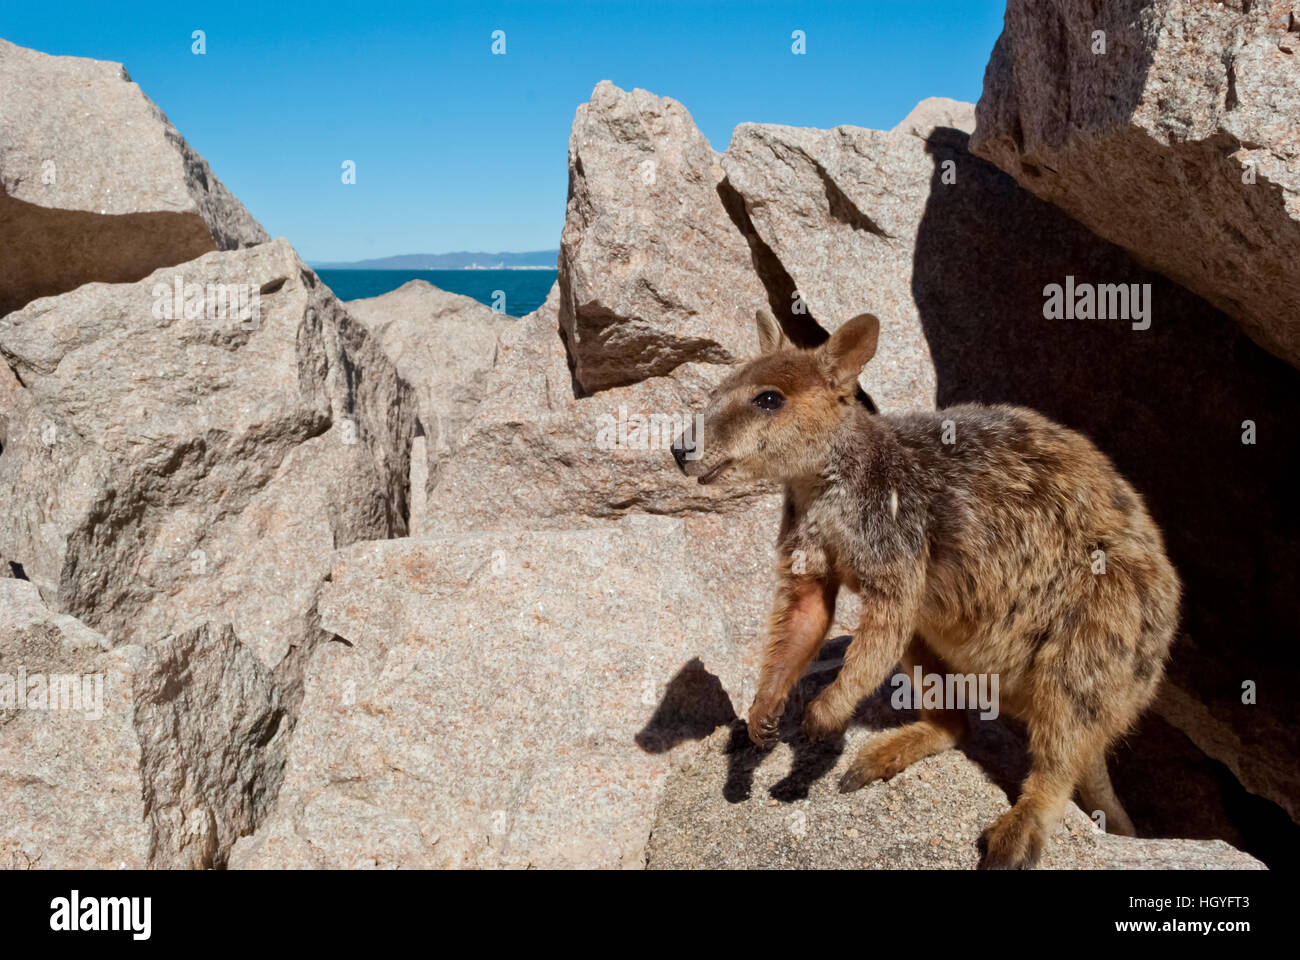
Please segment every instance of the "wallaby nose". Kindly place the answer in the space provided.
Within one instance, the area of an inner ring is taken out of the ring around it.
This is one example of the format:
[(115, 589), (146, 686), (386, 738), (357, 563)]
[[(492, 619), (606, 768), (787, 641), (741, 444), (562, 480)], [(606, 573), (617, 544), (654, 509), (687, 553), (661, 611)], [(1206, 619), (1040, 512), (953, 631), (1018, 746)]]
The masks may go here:
[(676, 462), (684, 474), (685, 471), (686, 461), (689, 455), (694, 452), (694, 443), (688, 444), (685, 438), (679, 437), (671, 447), (671, 451)]

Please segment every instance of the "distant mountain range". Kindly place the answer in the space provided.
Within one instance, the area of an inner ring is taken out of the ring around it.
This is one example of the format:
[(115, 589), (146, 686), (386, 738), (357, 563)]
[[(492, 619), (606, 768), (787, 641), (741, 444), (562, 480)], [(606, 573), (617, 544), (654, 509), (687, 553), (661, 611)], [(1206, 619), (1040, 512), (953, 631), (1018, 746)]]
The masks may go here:
[(475, 269), (519, 269), (556, 268), (558, 250), (541, 251), (516, 253), (455, 252), (440, 254), (409, 254), (346, 262), (322, 262), (311, 264), (315, 269), (422, 270)]

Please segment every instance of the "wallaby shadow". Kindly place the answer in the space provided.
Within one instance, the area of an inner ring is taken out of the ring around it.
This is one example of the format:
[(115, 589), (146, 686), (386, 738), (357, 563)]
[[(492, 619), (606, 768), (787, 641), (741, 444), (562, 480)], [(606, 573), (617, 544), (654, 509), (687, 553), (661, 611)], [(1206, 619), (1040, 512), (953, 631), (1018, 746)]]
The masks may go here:
[[(790, 746), (793, 756), (789, 773), (772, 787), (768, 795), (785, 804), (808, 797), (812, 785), (831, 772), (845, 749), (845, 738), (829, 743), (809, 740), (801, 731), (803, 708), (835, 678), (851, 638), (845, 635), (828, 640), (793, 690), (779, 727), (779, 739)], [(1028, 766), (1022, 739), (997, 721), (972, 720), (959, 748), (1015, 801)], [(752, 795), (754, 774), (771, 753), (752, 745), (743, 720), (734, 721), (727, 747), (728, 767), (722, 795), (730, 803), (744, 802)], [(919, 714), (913, 709), (896, 707), (891, 701), (895, 690), (888, 679), (874, 693), (860, 701), (849, 728), (879, 731), (917, 721)]]
[(735, 720), (736, 714), (730, 699), (718, 678), (709, 672), (697, 656), (683, 666), (670, 681), (652, 717), (633, 739), (643, 751), (653, 754), (663, 753), (688, 740), (703, 740), (719, 727)]
[[(933, 166), (929, 195), (915, 244), (912, 291), (936, 369), (939, 407), (965, 402), (1027, 405), (1091, 437), (1144, 496), (1184, 583), (1182, 634), (1173, 651), (1167, 676), (1234, 732), (1247, 763), (1300, 763), (1300, 729), (1287, 696), (1242, 704), (1244, 680), (1290, 690), (1300, 679), (1300, 647), (1293, 640), (1300, 613), (1300, 512), (1295, 509), (1293, 464), (1300, 462), (1300, 372), (1260, 348), (1227, 316), (1185, 289), (1149, 270), (967, 150), (969, 136), (959, 129), (937, 128), (926, 142)], [(1045, 286), (1065, 283), (1068, 275), (1083, 284), (1150, 284), (1150, 327), (1137, 330), (1129, 319), (1066, 320), (1044, 319)], [(1187, 820), (1176, 791), (1145, 776), (1115, 778), (1121, 800), (1142, 813), (1133, 820), (1144, 835), (1224, 836), (1229, 816)], [(1127, 739), (1120, 767), (1157, 769), (1170, 748), (1167, 735), (1146, 722)], [(1201, 763), (1207, 802), (1215, 800), (1214, 772)], [(1284, 816), (1276, 830), (1286, 833), (1300, 830)], [(956, 172), (955, 182), (942, 182), (947, 160)], [(1250, 427), (1254, 443), (1242, 442)]]

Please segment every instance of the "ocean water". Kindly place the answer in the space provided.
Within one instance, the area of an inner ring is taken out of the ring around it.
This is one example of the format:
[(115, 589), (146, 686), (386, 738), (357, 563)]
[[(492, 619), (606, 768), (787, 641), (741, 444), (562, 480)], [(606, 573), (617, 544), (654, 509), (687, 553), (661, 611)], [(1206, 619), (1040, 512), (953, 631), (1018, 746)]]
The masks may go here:
[(471, 297), (491, 307), (503, 295), (502, 312), (519, 318), (542, 305), (558, 274), (555, 269), (517, 270), (373, 270), (321, 269), (316, 273), (341, 301), (373, 297), (392, 291), (413, 279), (421, 279), (443, 290)]

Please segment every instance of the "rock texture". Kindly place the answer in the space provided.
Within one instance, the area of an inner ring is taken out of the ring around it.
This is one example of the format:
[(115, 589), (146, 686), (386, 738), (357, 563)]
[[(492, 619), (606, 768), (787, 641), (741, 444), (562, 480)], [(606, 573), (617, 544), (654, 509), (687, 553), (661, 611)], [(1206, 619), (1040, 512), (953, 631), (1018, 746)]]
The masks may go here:
[(204, 624), (145, 647), (134, 683), (134, 721), (142, 751), (140, 776), (151, 835), (150, 865), (157, 868), (223, 867), (236, 839), (251, 832), (266, 815), (280, 788), (293, 722), (291, 708), (298, 692), (283, 677), (267, 669), (250, 649), (239, 641), (231, 625)]
[[(980, 862), (980, 834), (1004, 811), (1028, 768), (1023, 738), (999, 721), (981, 721), (971, 714), (970, 735), (960, 750), (949, 750), (913, 765), (890, 781), (875, 783), (847, 796), (837, 791), (838, 779), (862, 745), (879, 730), (917, 719), (914, 711), (893, 708), (887, 686), (863, 703), (842, 744), (830, 745), (808, 742), (799, 731), (797, 711), (788, 711), (782, 726), (782, 742), (769, 754), (752, 749), (740, 722), (716, 732), (668, 778), (646, 854), (650, 869), (974, 869)], [(1222, 841), (1128, 838), (1103, 833), (1084, 812), (1072, 803), (1043, 857), (1042, 869), (1263, 869), (1263, 863)], [(801, 681), (795, 699), (808, 702), (838, 672), (848, 637), (831, 640)]]
[(873, 312), (882, 320), (877, 359), (867, 366), (860, 383), (883, 411), (933, 408), (936, 387), (933, 362), (912, 294), (913, 257), (916, 233), (935, 180), (927, 141), (937, 126), (970, 132), (974, 126), (973, 108), (968, 104), (939, 99), (924, 101), (891, 132), (844, 126), (826, 130), (755, 124), (738, 125), (722, 161), (728, 180), (741, 199), (759, 240), (783, 266), (811, 319), (828, 332), (859, 313)]
[(50, 56), (0, 40), (0, 87), (6, 92), (0, 103), (0, 240), (5, 250), (5, 269), (0, 275), (0, 316), (37, 298), (65, 292), (91, 281), (132, 282), (161, 267), (188, 261), (210, 251), (235, 249), (267, 241), (267, 234), (118, 64), (81, 58)]
[[(416, 414), (414, 396), (362, 326), (351, 319), (283, 240), (242, 251), (210, 254), (179, 268), (160, 270), (137, 284), (91, 284), (10, 315), (0, 335), (0, 353), (25, 386), (29, 408), (0, 456), (0, 496), (16, 506), (0, 519), (0, 551), (20, 563), (55, 609), (72, 614), (120, 642), (150, 640), (215, 616), (231, 623), (269, 668), (314, 634), (312, 600), (329, 550), (356, 541), (404, 534), (410, 445)], [(177, 283), (244, 285), (259, 293), (259, 318), (157, 317), (162, 298)]]
[[(291, 722), (273, 675), (238, 640), (230, 626), (204, 625), (153, 644), (111, 646), (109, 640), (72, 617), (46, 609), (33, 583), (11, 579), (0, 581), (0, 794), (7, 814), (0, 832), (0, 868), (202, 868), (223, 866), (231, 845), (264, 815), (279, 787)], [(27, 686), (23, 702), (5, 698), (21, 678)], [(48, 691), (38, 703), (37, 690)]]
[[(282, 240), (239, 251), (213, 253), (132, 284), (89, 284), (8, 315), (0, 332), (0, 355), (19, 383), (0, 460), (0, 499), (13, 506), (0, 516), (0, 553), (56, 613), (76, 616), (114, 648), (131, 649), (129, 717), (137, 743), (134, 793), (149, 833), (146, 863), (157, 868), (222, 866), (234, 841), (263, 818), (278, 791), (306, 659), (324, 637), (315, 604), (332, 550), (355, 541), (405, 535), (409, 453), (418, 415), (416, 397), (364, 327), (351, 318)], [(178, 282), (201, 291), (242, 288), (257, 296), (257, 312), (222, 311), (196, 297), (165, 304)], [(29, 847), (53, 843), (39, 823), (27, 822)], [(15, 776), (22, 784), (43, 773), (18, 759)], [(99, 843), (95, 857), (118, 856)]]
[(720, 186), (724, 176), (717, 156), (680, 103), (639, 90), (627, 92), (604, 80), (594, 89), (590, 102), (578, 107), (569, 142), (570, 189), (558, 266), (561, 297), (559, 317), (574, 363), (576, 382), (588, 393), (667, 374), (684, 363), (725, 363), (751, 353), (754, 310), (768, 304), (768, 295), (756, 272), (746, 238), (737, 230)]
[(385, 354), (392, 360), (400, 375), (416, 389), (419, 398), (422, 430), (432, 453), (442, 455), (452, 449), (463, 427), (482, 398), (486, 378), (495, 361), (500, 336), (518, 322), (473, 299), (439, 289), (418, 278), (380, 297), (348, 301), (345, 308), (373, 333)]
[[(1099, 5), (1086, 0), (1008, 0), (1004, 29), (987, 66), (973, 150), (1011, 173), (1023, 187), (1058, 206), (1100, 235), (1128, 249), (1141, 261), (1195, 291), (1237, 320), (1263, 346), (1294, 365), (1300, 363), (1300, 291), (1294, 281), (1294, 252), (1300, 245), (1300, 10), (1286, 0), (1210, 4), (1189, 0), (1145, 0)], [(1104, 52), (1099, 52), (1097, 31), (1104, 33)]]
[[(108, 640), (72, 617), (53, 613), (43, 605), (33, 583), (0, 578), (0, 804), (6, 813), (0, 820), (0, 869), (94, 869), (141, 868), (149, 862), (150, 832), (141, 795), (141, 746), (134, 729), (132, 685), (140, 648), (126, 647), (110, 650)], [(92, 694), (78, 701), (84, 709), (49, 709), (48, 694), (38, 706), (26, 707), (28, 693), (47, 689), (50, 674), (74, 676), (76, 692)], [(85, 686), (82, 676), (100, 677), (97, 711), (94, 680)]]
[(640, 867), (656, 798), (681, 742), (698, 739), (733, 718), (747, 678), (725, 620), (688, 571), (683, 524), (668, 518), (642, 517), (583, 531), (517, 533), (506, 531), (356, 546), (338, 554), (321, 606), (323, 624), (344, 641), (323, 646), (312, 662), (287, 777), (275, 815), (252, 837), (238, 842), (232, 866), (397, 867)]

